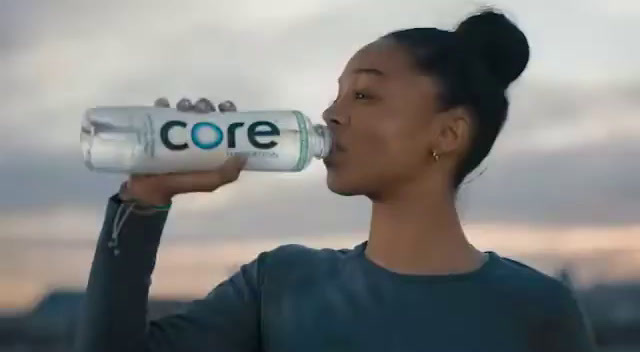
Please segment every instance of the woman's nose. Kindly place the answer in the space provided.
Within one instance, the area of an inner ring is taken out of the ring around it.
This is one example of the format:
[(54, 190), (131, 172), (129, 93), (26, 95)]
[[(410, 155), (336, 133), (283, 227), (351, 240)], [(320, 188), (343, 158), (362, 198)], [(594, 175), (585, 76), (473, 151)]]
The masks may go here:
[(348, 123), (348, 114), (344, 113), (344, 109), (340, 109), (337, 107), (337, 103), (334, 103), (325, 110), (322, 115), (323, 119), (327, 125), (344, 125)]

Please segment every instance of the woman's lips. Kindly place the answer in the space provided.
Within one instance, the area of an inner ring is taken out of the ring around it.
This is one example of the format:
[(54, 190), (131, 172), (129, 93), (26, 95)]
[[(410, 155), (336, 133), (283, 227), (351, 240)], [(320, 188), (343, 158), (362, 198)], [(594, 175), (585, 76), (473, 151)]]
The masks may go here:
[(346, 152), (346, 148), (340, 143), (338, 142), (334, 142), (332, 146), (331, 151), (327, 157), (323, 160), (326, 166), (330, 167), (335, 165), (337, 161), (336, 159), (338, 158)]

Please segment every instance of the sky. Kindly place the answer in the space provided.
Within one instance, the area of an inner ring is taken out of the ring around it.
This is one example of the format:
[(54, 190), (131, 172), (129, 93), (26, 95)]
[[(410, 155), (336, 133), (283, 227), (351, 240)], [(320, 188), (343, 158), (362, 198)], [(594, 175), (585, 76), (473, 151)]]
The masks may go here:
[[(72, 1), (0, 0), (0, 141), (0, 289), (0, 308), (28, 304), (48, 289), (59, 286), (80, 287), (84, 286), (107, 198), (116, 191), (124, 176), (92, 173), (83, 166), (79, 143), (80, 121), (85, 109), (99, 105), (150, 104), (161, 95), (171, 99), (207, 97), (215, 101), (233, 99), (240, 109), (299, 109), (319, 122), (319, 115), (336, 93), (336, 80), (349, 57), (365, 44), (390, 31), (410, 27), (452, 28), (466, 16), (484, 5), (494, 5), (513, 19), (529, 37), (532, 58), (526, 72), (510, 89), (511, 108), (508, 121), (490, 156), (460, 191), (458, 205), (467, 234), (476, 245), (522, 261), (548, 273), (566, 264), (573, 267), (581, 284), (640, 279), (640, 64), (640, 46), (632, 44), (640, 32), (640, 2), (616, 0), (495, 1), (347, 0), (123, 1)], [(325, 187), (323, 164), (317, 163), (297, 174), (245, 173), (237, 183), (211, 195), (190, 195), (177, 197), (165, 232), (152, 292), (159, 295), (203, 295), (237, 265), (284, 242), (336, 248), (351, 247), (366, 239), (370, 206), (365, 198), (333, 196)]]

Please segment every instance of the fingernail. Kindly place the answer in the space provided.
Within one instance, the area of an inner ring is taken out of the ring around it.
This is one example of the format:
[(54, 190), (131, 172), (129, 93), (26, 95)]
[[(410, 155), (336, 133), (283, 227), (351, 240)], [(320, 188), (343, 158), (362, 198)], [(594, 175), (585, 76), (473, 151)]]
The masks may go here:
[(169, 100), (165, 97), (160, 97), (162, 98), (158, 98), (154, 103), (154, 106), (158, 107), (169, 108), (170, 106)]
[(205, 113), (212, 112), (216, 110), (214, 104), (209, 100), (205, 98), (199, 98), (194, 105), (194, 110), (198, 112)]
[(176, 108), (180, 111), (187, 112), (192, 110), (193, 109), (193, 105), (191, 101), (192, 100), (186, 99), (188, 98), (183, 98), (176, 104)]
[(228, 100), (227, 101), (221, 102), (218, 106), (219, 111), (222, 112), (236, 111), (236, 107), (234, 103), (232, 101)]

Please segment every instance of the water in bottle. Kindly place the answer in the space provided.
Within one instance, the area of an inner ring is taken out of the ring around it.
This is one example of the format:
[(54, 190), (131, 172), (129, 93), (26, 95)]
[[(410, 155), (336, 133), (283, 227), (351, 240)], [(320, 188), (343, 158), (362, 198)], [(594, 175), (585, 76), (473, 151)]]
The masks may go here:
[(135, 174), (149, 174), (211, 170), (221, 165), (225, 160), (234, 155), (243, 155), (247, 157), (245, 169), (264, 171), (300, 171), (307, 167), (313, 158), (323, 158), (328, 155), (331, 145), (331, 136), (326, 126), (312, 123), (308, 117), (297, 111), (260, 111), (193, 114), (167, 108), (127, 106), (123, 107), (100, 107), (87, 110), (81, 125), (81, 143), (85, 165), (91, 170), (103, 172), (115, 172)]

